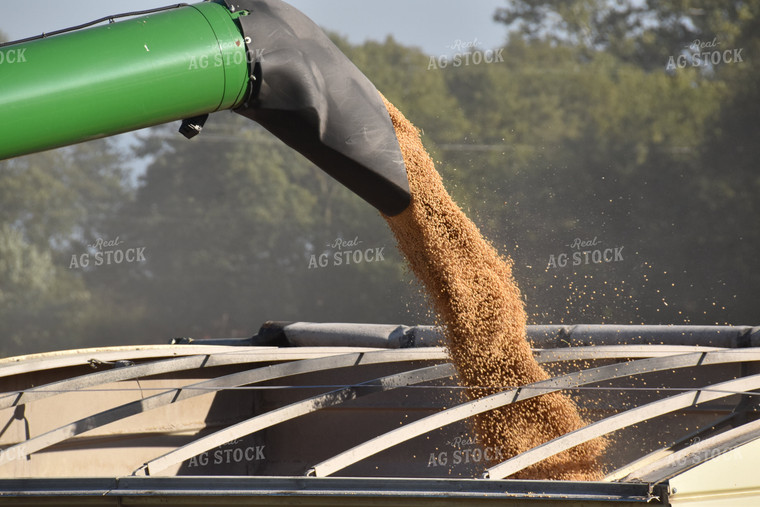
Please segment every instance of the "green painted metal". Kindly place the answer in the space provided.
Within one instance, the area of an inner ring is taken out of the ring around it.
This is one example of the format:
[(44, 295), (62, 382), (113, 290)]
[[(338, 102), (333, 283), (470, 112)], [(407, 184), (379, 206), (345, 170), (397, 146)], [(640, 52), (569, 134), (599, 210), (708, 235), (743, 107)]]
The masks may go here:
[(0, 67), (0, 160), (234, 107), (242, 102), (249, 83), (248, 61), (243, 37), (235, 21), (237, 16), (218, 3), (206, 2), (135, 17), (117, 22), (0, 48), (3, 63)]

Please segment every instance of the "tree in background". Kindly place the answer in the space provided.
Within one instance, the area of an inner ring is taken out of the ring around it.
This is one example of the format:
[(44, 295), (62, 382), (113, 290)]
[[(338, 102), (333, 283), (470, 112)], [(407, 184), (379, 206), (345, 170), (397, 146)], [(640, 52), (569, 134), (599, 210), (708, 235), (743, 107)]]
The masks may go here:
[(530, 41), (545, 41), (555, 46), (573, 47), (587, 54), (606, 52), (625, 62), (647, 70), (661, 69), (673, 54), (682, 49), (692, 53), (701, 52), (712, 46), (692, 47), (695, 40), (704, 43), (719, 42), (723, 49), (744, 47), (749, 38), (755, 37), (760, 4), (757, 0), (714, 3), (674, 0), (658, 1), (646, 0), (642, 1), (574, 0), (567, 1), (555, 0), (530, 1), (519, 0), (508, 2), (507, 6), (496, 10), (494, 19), (505, 24), (511, 36)]
[[(595, 266), (569, 270), (545, 269), (544, 261), (524, 276), (537, 282), (531, 294), (541, 320), (665, 323), (755, 323), (759, 317), (748, 284), (756, 288), (760, 283), (755, 257), (747, 251), (758, 246), (756, 225), (760, 220), (751, 196), (758, 191), (756, 144), (748, 140), (758, 138), (757, 69), (748, 56), (757, 53), (760, 2), (733, 2), (708, 8), (681, 2), (646, 3), (587, 1), (557, 2), (511, 2), (494, 16), (506, 24), (511, 35), (506, 52), (512, 59), (509, 74), (489, 81), (494, 86), (508, 78), (513, 88), (526, 81), (520, 97), (538, 96), (531, 111), (513, 108), (503, 113), (502, 134), (531, 132), (514, 126), (514, 117), (529, 121), (535, 129), (523, 151), (536, 153), (513, 182), (518, 189), (530, 186), (526, 194), (517, 193), (520, 204), (508, 221), (517, 224), (528, 215), (534, 238), (520, 242), (534, 257), (550, 258), (551, 253), (535, 254), (555, 236), (557, 250), (576, 237), (601, 239), (625, 246), (627, 259), (635, 261), (605, 269)], [(720, 50), (721, 62), (707, 65), (705, 55)], [(668, 66), (672, 56), (686, 63), (682, 66)]]
[[(757, 323), (760, 319), (753, 295), (760, 285), (758, 261), (760, 210), (754, 198), (758, 190), (758, 69), (750, 57), (759, 53), (756, 1), (708, 11), (669, 2), (657, 6), (578, 2), (511, 3), (496, 15), (512, 33), (501, 61), (488, 64), (430, 69), (428, 55), (390, 39), (358, 45), (335, 41), (382, 92), (416, 124), (450, 192), (498, 248), (512, 256), (534, 323)], [(93, 345), (164, 343), (174, 336), (250, 336), (266, 320), (432, 323), (426, 307), (378, 212), (258, 126), (232, 113), (213, 114), (200, 136), (188, 142), (172, 124), (138, 133), (134, 154), (112, 141), (98, 141), (0, 163), (0, 322), (5, 354)], [(668, 56), (686, 54), (696, 37), (720, 41), (726, 49), (741, 49), (744, 61), (668, 69)], [(144, 251), (140, 262), (103, 266), (71, 267), (72, 258), (93, 252), (98, 240), (116, 240)], [(622, 247), (620, 261), (551, 267), (552, 255), (575, 252), (569, 245), (576, 239), (599, 242), (595, 248)], [(344, 248), (381, 249), (382, 261), (334, 265), (335, 240), (359, 243)], [(145, 167), (140, 179), (128, 171), (126, 161)], [(327, 259), (325, 267), (311, 263), (314, 258)]]
[(70, 253), (99, 235), (105, 222), (128, 196), (120, 155), (109, 141), (97, 141), (60, 150), (51, 151), (0, 162), (0, 309), (0, 333), (3, 337), (0, 347), (4, 355), (79, 346), (93, 341), (88, 332), (93, 289), (87, 286), (82, 272), (70, 269)]

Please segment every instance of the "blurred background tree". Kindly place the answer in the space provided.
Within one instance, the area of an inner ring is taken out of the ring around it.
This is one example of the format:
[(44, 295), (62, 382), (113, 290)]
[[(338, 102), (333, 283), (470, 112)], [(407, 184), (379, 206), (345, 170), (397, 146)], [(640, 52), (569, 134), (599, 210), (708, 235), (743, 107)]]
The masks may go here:
[[(751, 56), (760, 53), (758, 2), (731, 2), (708, 8), (682, 2), (634, 3), (579, 1), (510, 2), (495, 14), (510, 35), (499, 62), (430, 69), (430, 56), (392, 40), (353, 45), (335, 36), (336, 43), (418, 128), (452, 195), (500, 250), (515, 259), (515, 271), (534, 323), (759, 324), (760, 312), (754, 295), (760, 287), (760, 208), (755, 197), (760, 189), (759, 71)], [(198, 137), (187, 142), (171, 124), (138, 133), (131, 149), (114, 140), (101, 140), (0, 163), (0, 352), (6, 355), (71, 347), (133, 343), (164, 343), (174, 336), (251, 336), (265, 320), (432, 323), (432, 318), (379, 213), (258, 126), (234, 114), (217, 113)], [(71, 257), (94, 252), (97, 241), (119, 239), (125, 247), (143, 248), (145, 261), (106, 266), (71, 267)], [(719, 50), (741, 50), (742, 61), (668, 69), (668, 56), (688, 53), (695, 40), (720, 42)], [(574, 240), (597, 241), (595, 248), (618, 248), (623, 259), (612, 263), (550, 266), (553, 255), (572, 252)], [(356, 241), (359, 249), (381, 249), (382, 261), (334, 266), (335, 240)], [(310, 267), (310, 259), (324, 253), (331, 259), (327, 267)]]
[[(708, 7), (696, 2), (510, 1), (494, 18), (505, 23), (510, 34), (507, 53), (521, 55), (513, 73), (538, 65), (562, 70), (555, 86), (540, 80), (537, 90), (557, 90), (549, 95), (566, 120), (548, 122), (564, 134), (545, 171), (562, 168), (571, 178), (558, 178), (554, 172), (542, 181), (548, 198), (539, 201), (544, 224), (561, 224), (565, 217), (566, 230), (561, 232), (563, 240), (575, 236), (609, 238), (626, 247), (626, 256), (636, 262), (613, 277), (611, 272), (600, 277), (597, 269), (573, 271), (570, 277), (548, 272), (546, 276), (525, 275), (538, 281), (533, 298), (544, 319), (681, 323), (753, 323), (759, 319), (758, 306), (743, 285), (760, 285), (760, 264), (747, 248), (757, 248), (760, 216), (752, 198), (758, 191), (758, 68), (749, 55), (757, 54), (760, 37), (760, 2), (726, 2)], [(554, 274), (561, 289), (552, 301), (540, 303)], [(519, 185), (539, 177), (543, 165), (534, 159), (530, 175), (521, 178)], [(720, 51), (721, 63), (705, 65), (705, 53)], [(669, 57), (687, 56), (685, 68), (668, 66)], [(571, 304), (563, 305), (559, 293), (566, 293)], [(550, 56), (563, 55), (564, 68)]]
[(6, 354), (65, 348), (96, 342), (102, 338), (90, 334), (90, 322), (94, 316), (92, 312), (93, 290), (76, 270), (70, 269), (71, 252), (79, 250), (101, 234), (107, 221), (129, 197), (131, 189), (127, 185), (121, 154), (109, 140), (99, 140), (69, 148), (41, 153), (0, 162), (0, 288), (0, 333), (4, 338), (0, 343), (0, 351)]

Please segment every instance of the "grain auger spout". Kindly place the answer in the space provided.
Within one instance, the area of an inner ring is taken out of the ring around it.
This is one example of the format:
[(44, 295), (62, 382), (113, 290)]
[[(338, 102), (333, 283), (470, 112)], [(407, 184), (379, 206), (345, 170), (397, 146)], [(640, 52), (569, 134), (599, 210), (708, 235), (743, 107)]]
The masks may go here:
[(0, 68), (0, 160), (183, 119), (180, 131), (189, 138), (199, 133), (210, 112), (229, 109), (257, 122), (386, 215), (393, 216), (406, 209), (411, 198), (404, 163), (389, 115), (375, 87), (308, 17), (281, 0), (216, 0), (190, 5), (180, 5), (110, 17), (89, 24), (2, 45), (0, 50), (11, 64)]

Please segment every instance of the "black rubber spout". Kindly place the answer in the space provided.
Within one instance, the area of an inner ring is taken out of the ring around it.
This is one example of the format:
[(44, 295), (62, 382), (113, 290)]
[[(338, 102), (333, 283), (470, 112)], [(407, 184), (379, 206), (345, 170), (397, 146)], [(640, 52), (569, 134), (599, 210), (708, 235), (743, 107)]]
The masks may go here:
[(393, 216), (406, 209), (410, 201), (410, 191), (404, 162), (391, 120), (378, 91), (365, 75), (333, 44), (322, 30), (301, 12), (281, 0), (233, 0), (227, 2), (228, 8), (248, 11), (248, 15), (238, 18), (246, 38), (254, 77), (251, 96), (236, 112), (257, 122), (386, 215)]

